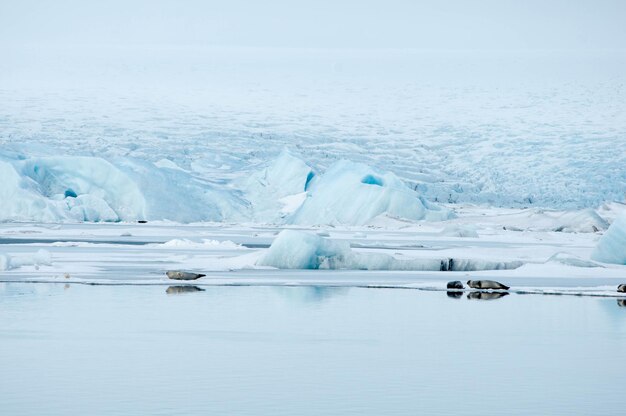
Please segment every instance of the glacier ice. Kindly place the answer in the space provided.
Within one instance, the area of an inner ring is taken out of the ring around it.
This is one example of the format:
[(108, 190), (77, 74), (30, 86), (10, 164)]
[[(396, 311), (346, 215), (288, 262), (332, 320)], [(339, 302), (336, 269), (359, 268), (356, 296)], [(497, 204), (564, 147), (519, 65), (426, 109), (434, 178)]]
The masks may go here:
[(373, 270), (436, 271), (468, 271), (513, 269), (521, 266), (523, 262), (517, 261), (502, 262), (478, 259), (425, 258), (399, 259), (387, 254), (366, 252), (357, 252), (352, 250), (348, 242), (333, 240), (309, 233), (295, 230), (283, 230), (276, 238), (269, 248), (257, 261), (257, 266), (268, 266), (283, 269), (326, 269)]
[(0, 160), (0, 201), (2, 201), (0, 216), (0, 220), (25, 221), (54, 221), (65, 217), (62, 205), (57, 201), (50, 200), (42, 195), (38, 191), (36, 182), (19, 174), (14, 167), (10, 163)]
[(159, 168), (149, 162), (134, 158), (118, 158), (113, 161), (141, 191), (145, 201), (144, 214), (145, 219), (152, 220), (169, 220), (184, 223), (203, 221), (212, 221), (241, 220), (248, 217), (247, 210), (249, 205), (240, 196), (240, 192), (233, 189), (223, 189), (184, 170), (168, 167)]
[(322, 264), (335, 263), (342, 263), (351, 253), (349, 243), (345, 242), (332, 240), (308, 233), (292, 230), (283, 230), (277, 237), (267, 251), (258, 261), (256, 265), (265, 266), (270, 266), (285, 269), (319, 269)]
[(246, 197), (250, 201), (254, 219), (264, 222), (282, 222), (284, 217), (298, 208), (304, 199), (304, 194), (317, 177), (315, 170), (300, 158), (295, 155), (285, 148), (277, 158), (272, 161), (268, 166), (253, 174), (241, 184)]
[(292, 224), (313, 225), (328, 224), (363, 225), (380, 215), (411, 220), (445, 220), (452, 216), (451, 211), (428, 202), (422, 198), (393, 173), (387, 172), (380, 172), (366, 165), (345, 160), (341, 160), (334, 164), (311, 186), (306, 199), (302, 205), (287, 221)]
[(37, 267), (41, 265), (51, 265), (51, 255), (49, 251), (40, 248), (36, 253), (21, 253), (16, 255), (0, 254), (0, 271), (4, 271), (18, 268), (22, 266), (26, 266), (33, 265)]
[[(451, 210), (428, 201), (393, 173), (380, 171), (362, 163), (340, 160), (325, 170), (317, 169), (292, 152), (286, 149), (261, 169), (231, 181), (209, 176), (207, 172), (187, 170), (169, 159), (149, 160), (120, 156), (106, 158), (91, 156), (29, 156), (3, 150), (0, 154), (0, 199), (4, 202), (0, 208), (0, 221), (33, 221), (46, 222), (69, 221), (107, 222), (149, 220), (168, 220), (182, 223), (201, 222), (251, 222), (273, 224), (349, 226), (402, 224), (418, 220), (437, 221), (455, 217)], [(512, 230), (521, 229), (575, 232), (594, 232), (608, 228), (608, 223), (592, 208), (577, 211), (561, 212), (534, 208), (501, 217), (503, 226)], [(443, 229), (441, 235), (477, 237), (472, 225), (451, 225)]]
[(75, 213), (88, 213), (87, 217), (77, 218), (85, 221), (98, 220), (102, 209), (104, 220), (121, 220), (144, 219), (145, 200), (139, 187), (121, 171), (103, 158), (78, 156), (73, 157), (61, 156), (59, 157), (31, 158), (16, 163), (16, 167), (26, 177), (34, 181), (40, 194), (45, 197), (55, 200), (71, 199), (75, 196), (90, 195), (76, 204), (72, 201), (68, 206), (70, 212), (75, 206), (84, 208), (74, 210)]
[(626, 214), (623, 214), (614, 221), (602, 237), (592, 253), (591, 258), (594, 260), (606, 263), (610, 263), (626, 265)]
[(159, 167), (146, 161), (128, 158), (115, 158), (110, 161), (98, 157), (76, 156), (17, 158), (11, 159), (6, 157), (0, 160), (0, 197), (3, 202), (0, 212), (0, 221), (123, 221), (148, 220), (169, 220), (181, 222), (234, 220), (247, 217), (247, 202), (241, 199), (237, 191), (219, 189), (207, 181), (195, 177), (185, 171), (166, 164)]

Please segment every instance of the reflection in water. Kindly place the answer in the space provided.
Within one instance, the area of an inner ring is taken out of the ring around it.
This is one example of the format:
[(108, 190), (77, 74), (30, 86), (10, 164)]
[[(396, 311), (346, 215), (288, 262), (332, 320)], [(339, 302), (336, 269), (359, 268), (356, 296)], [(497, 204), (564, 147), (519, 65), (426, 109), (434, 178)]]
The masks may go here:
[(499, 299), (510, 294), (507, 292), (480, 292), (476, 291), (478, 292), (470, 292), (467, 296), (468, 299), (481, 300), (492, 300)]
[(166, 294), (170, 295), (173, 294), (177, 294), (188, 293), (205, 291), (206, 290), (199, 287), (191, 285), (180, 285), (178, 286), (169, 286), (166, 290)]
[(452, 298), (459, 299), (462, 297), (463, 293), (462, 291), (447, 291), (446, 293), (448, 297)]
[[(1, 414), (62, 416), (88, 413), (84, 409), (94, 409), (111, 416), (153, 414), (214, 414), (298, 416), (348, 414), (363, 416), (429, 414), (442, 416), (511, 415), (623, 415), (623, 395), (626, 373), (615, 366), (615, 358), (623, 355), (626, 332), (626, 308), (615, 308), (616, 298), (515, 296), (503, 302), (446, 301), (441, 291), (350, 288), (347, 294), (342, 289), (306, 287), (203, 286), (205, 293), (163, 297), (164, 288), (185, 286), (183, 290), (195, 289), (193, 285), (111, 285), (89, 286), (72, 284), (69, 296), (57, 296), (64, 285), (17, 283), (5, 289), (0, 282), (0, 392)], [(320, 299), (324, 302), (304, 303), (303, 299)], [(485, 391), (498, 392), (485, 401)], [(617, 319), (604, 313), (608, 305)]]
[(329, 299), (338, 295), (344, 295), (348, 293), (349, 287), (314, 286), (304, 286), (302, 287), (276, 287), (273, 289), (285, 298), (303, 303), (317, 303)]
[(621, 307), (626, 307), (626, 299), (618, 299), (617, 302), (618, 306)]

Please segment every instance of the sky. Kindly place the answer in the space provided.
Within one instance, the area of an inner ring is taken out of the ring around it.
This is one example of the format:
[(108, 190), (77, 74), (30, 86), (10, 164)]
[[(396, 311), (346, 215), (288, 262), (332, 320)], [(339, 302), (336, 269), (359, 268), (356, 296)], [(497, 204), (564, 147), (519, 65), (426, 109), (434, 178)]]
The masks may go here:
[(88, 45), (95, 44), (118, 45), (181, 45), (308, 48), (395, 48), (442, 49), (626, 49), (626, 0), (475, 0), (430, 0), (422, 1), (400, 0), (319, 0), (309, 1), (266, 0), (262, 1), (242, 0), (114, 0), (102, 1), (68, 0), (47, 1), (23, 0), (18, 1), (0, 0), (0, 44), (12, 46), (29, 45)]

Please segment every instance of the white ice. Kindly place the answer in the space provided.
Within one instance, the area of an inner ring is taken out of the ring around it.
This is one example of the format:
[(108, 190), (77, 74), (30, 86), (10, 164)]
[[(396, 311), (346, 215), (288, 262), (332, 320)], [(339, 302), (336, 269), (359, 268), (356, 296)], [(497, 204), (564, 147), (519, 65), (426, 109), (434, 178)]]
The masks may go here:
[(602, 262), (626, 265), (626, 212), (625, 214), (616, 219), (600, 240), (591, 257), (595, 260)]

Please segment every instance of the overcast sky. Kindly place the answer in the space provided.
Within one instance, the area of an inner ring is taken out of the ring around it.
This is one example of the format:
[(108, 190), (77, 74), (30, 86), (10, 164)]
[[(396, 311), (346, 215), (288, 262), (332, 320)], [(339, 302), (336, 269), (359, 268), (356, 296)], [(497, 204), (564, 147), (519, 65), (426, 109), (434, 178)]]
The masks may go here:
[(12, 45), (58, 45), (107, 44), (139, 45), (148, 44), (301, 47), (459, 49), (477, 49), (560, 48), (569, 49), (626, 48), (626, 0), (413, 0), (322, 0), (304, 1), (272, 0), (205, 0), (108, 0), (104, 1), (72, 0), (41, 1), (25, 0), (1, 0), (0, 5), (0, 43)]

